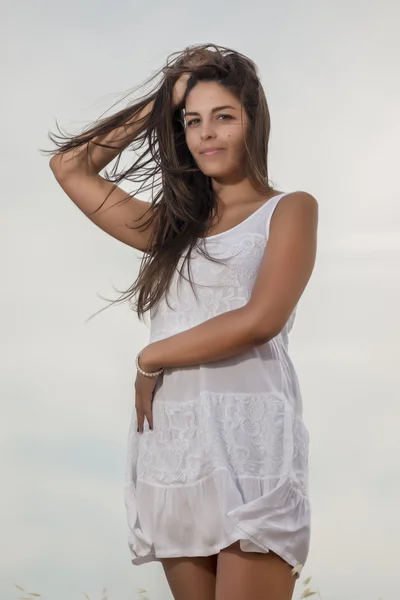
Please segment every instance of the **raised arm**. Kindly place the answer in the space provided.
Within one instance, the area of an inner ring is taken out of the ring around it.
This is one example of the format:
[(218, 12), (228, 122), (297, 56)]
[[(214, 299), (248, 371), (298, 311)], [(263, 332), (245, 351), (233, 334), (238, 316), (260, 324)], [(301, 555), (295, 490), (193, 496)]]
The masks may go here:
[(108, 234), (122, 242), (141, 251), (146, 251), (152, 230), (152, 223), (144, 231), (140, 231), (137, 227), (146, 222), (151, 215), (151, 204), (130, 196), (126, 192), (116, 185), (102, 177), (99, 173), (125, 148), (134, 140), (142, 123), (138, 122), (148, 116), (153, 108), (153, 100), (143, 108), (141, 112), (126, 125), (117, 128), (107, 134), (95, 137), (92, 141), (111, 146), (111, 148), (102, 147), (90, 142), (66, 152), (54, 155), (50, 160), (50, 166), (56, 179), (66, 194), (90, 220)]

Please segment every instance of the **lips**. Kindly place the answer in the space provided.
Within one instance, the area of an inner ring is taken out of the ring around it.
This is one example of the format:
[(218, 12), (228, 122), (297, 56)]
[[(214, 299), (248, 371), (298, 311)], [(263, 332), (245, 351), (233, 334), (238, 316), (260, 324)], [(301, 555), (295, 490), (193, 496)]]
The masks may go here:
[(223, 150), (224, 149), (215, 147), (213, 148), (208, 148), (208, 149), (201, 152), (200, 154), (205, 155), (212, 155), (217, 153)]

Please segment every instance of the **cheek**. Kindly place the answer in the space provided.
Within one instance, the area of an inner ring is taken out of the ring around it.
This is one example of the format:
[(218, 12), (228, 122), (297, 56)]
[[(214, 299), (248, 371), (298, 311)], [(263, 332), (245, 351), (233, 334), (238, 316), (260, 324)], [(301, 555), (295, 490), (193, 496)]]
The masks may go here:
[(195, 149), (196, 144), (195, 143), (194, 136), (189, 133), (186, 133), (185, 136), (186, 143), (188, 147), (192, 154)]
[(245, 149), (244, 140), (242, 136), (237, 136), (231, 133), (227, 135), (227, 141), (229, 145), (229, 147), (231, 151), (235, 156), (235, 157), (240, 156), (242, 156)]

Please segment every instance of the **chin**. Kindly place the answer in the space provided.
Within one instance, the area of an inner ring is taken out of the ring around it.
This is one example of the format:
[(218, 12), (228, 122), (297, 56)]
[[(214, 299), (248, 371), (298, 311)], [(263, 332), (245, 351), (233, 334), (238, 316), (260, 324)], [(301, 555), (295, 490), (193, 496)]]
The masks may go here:
[(219, 167), (216, 165), (212, 166), (208, 166), (207, 168), (201, 168), (199, 167), (203, 174), (209, 177), (220, 178), (225, 178), (231, 174), (232, 174), (232, 170), (223, 169)]
[(202, 173), (207, 177), (220, 178), (225, 176), (225, 173), (220, 170), (216, 169), (201, 169)]

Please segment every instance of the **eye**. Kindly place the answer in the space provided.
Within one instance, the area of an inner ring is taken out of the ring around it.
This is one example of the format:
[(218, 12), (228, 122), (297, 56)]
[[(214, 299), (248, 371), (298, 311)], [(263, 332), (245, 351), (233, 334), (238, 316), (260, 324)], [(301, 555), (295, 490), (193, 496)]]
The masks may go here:
[[(228, 119), (233, 119), (233, 117), (231, 115), (227, 114), (221, 114), (216, 118), (225, 117)], [(193, 119), (192, 119), (186, 123), (188, 127), (190, 126), (195, 122), (200, 120), (197, 118)]]

